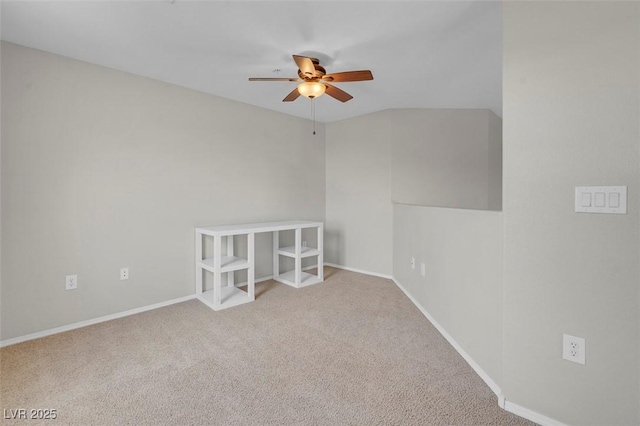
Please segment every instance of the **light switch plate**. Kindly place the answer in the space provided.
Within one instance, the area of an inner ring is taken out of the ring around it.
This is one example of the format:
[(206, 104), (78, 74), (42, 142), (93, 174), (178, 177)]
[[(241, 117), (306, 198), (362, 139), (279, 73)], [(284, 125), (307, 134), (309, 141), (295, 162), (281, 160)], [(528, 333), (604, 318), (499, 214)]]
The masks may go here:
[(575, 212), (580, 213), (620, 214), (627, 214), (627, 186), (597, 186), (593, 187), (575, 187)]

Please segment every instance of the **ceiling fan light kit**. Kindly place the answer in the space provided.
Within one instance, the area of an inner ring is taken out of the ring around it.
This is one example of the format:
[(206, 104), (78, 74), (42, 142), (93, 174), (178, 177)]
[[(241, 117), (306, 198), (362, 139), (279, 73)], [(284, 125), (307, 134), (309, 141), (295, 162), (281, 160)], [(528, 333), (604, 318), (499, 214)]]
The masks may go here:
[(370, 70), (350, 71), (331, 74), (327, 74), (325, 68), (321, 66), (318, 59), (293, 54), (293, 58), (298, 67), (298, 78), (249, 78), (249, 81), (285, 81), (300, 82), (297, 87), (288, 94), (283, 100), (283, 102), (290, 102), (295, 100), (301, 95), (311, 99), (311, 114), (313, 121), (313, 130), (312, 134), (316, 135), (315, 126), (315, 109), (313, 100), (318, 97), (322, 96), (324, 93), (344, 103), (354, 97), (328, 82), (349, 82), (373, 80), (373, 76)]
[(326, 89), (325, 85), (321, 83), (313, 81), (308, 81), (302, 83), (298, 85), (297, 89), (300, 94), (306, 97), (311, 99), (316, 98), (324, 94)]
[(249, 78), (249, 81), (285, 81), (300, 82), (297, 88), (287, 95), (282, 102), (290, 102), (295, 100), (301, 95), (313, 99), (320, 96), (325, 93), (330, 96), (342, 102), (346, 102), (353, 98), (350, 94), (328, 83), (365, 81), (374, 79), (370, 70), (349, 71), (330, 74), (327, 74), (325, 68), (321, 66), (318, 59), (293, 54), (293, 58), (298, 67), (298, 78)]

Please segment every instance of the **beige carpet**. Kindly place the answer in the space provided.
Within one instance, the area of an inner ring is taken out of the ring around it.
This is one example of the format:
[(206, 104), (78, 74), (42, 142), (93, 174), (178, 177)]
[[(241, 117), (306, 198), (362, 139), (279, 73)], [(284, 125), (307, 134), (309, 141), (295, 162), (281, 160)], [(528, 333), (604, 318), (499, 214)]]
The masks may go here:
[[(218, 312), (195, 300), (1, 349), (1, 409), (57, 409), (58, 419), (43, 424), (107, 424), (334, 425), (509, 425), (532, 424), (499, 408), (494, 394), (391, 281), (326, 267), (326, 282), (299, 290), (270, 281), (256, 285), (256, 302)], [(3, 422), (36, 425), (37, 420)]]

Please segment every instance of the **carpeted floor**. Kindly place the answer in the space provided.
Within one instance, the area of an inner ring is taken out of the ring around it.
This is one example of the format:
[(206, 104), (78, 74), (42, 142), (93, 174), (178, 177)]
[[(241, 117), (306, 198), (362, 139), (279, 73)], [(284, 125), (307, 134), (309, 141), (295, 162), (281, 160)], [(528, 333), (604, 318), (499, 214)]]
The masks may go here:
[[(57, 419), (41, 421), (45, 424), (110, 424), (248, 425), (510, 425), (533, 424), (498, 408), (496, 397), (468, 365), (391, 281), (326, 267), (326, 282), (299, 290), (271, 281), (256, 285), (256, 302), (216, 312), (195, 300), (0, 349), (1, 409), (57, 409)], [(6, 423), (36, 425), (38, 420), (4, 420)]]

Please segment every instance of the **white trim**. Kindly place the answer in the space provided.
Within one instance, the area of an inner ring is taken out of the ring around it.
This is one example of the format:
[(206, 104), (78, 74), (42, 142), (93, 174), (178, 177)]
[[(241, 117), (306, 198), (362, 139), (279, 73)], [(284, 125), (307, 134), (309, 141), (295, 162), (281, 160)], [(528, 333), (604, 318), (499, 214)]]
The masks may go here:
[(498, 397), (498, 399), (503, 398), (501, 388), (490, 377), (453, 338), (428, 312), (425, 308), (420, 305), (417, 301), (395, 278), (391, 278), (394, 282), (423, 314), (441, 334), (465, 360), (488, 386)]
[(355, 272), (367, 275), (374, 276), (387, 279), (392, 279), (394, 278), (390, 275), (367, 271), (359, 269), (325, 262), (324, 265), (353, 272)]
[(500, 394), (499, 396), (498, 394), (498, 404), (500, 408), (505, 409), (505, 406), (506, 400), (504, 396), (505, 395)]
[(543, 426), (567, 426), (566, 424), (552, 418), (548, 417), (529, 409), (516, 404), (509, 401), (505, 401), (504, 409), (507, 411), (529, 420), (530, 420)]
[[(256, 278), (254, 282), (255, 284), (274, 279), (273, 275), (268, 275), (270, 276), (265, 276), (260, 278)], [(317, 264), (313, 265), (312, 265), (302, 268), (302, 271), (306, 271), (312, 269), (317, 268)], [(247, 282), (245, 280), (244, 282), (238, 283), (235, 284), (235, 287), (239, 287), (246, 286)]]
[[(398, 287), (432, 324), (474, 370), (488, 386), (498, 396), (498, 405), (505, 410), (519, 416), (544, 426), (567, 426), (566, 424), (506, 400), (499, 387), (470, 356), (417, 301), (394, 277), (329, 263), (323, 265), (378, 277), (391, 279)], [(18, 337), (0, 341), (0, 348), (84, 327), (160, 308), (194, 299), (196, 294), (175, 299), (100, 317)], [(256, 283), (262, 282), (273, 279), (272, 275), (256, 279)], [(312, 265), (302, 269), (306, 271), (317, 267), (317, 265)]]
[[(254, 284), (260, 283), (266, 281), (273, 279), (273, 275), (263, 277), (255, 279)], [(247, 281), (243, 281), (245, 282), (235, 283), (234, 286), (237, 287), (242, 287), (247, 285), (248, 284)]]
[[(191, 295), (159, 303), (104, 316), (88, 320), (70, 324), (38, 332), (0, 341), (0, 348), (52, 335), (96, 324), (107, 321), (124, 317), (183, 302), (190, 300), (195, 299), (197, 295), (193, 294)], [(257, 283), (269, 280), (274, 277), (271, 275), (254, 280)], [(304, 271), (318, 267), (316, 265), (312, 265), (307, 267), (303, 268)], [(235, 284), (237, 286), (247, 285), (247, 282)]]
[(128, 316), (187, 301), (196, 298), (195, 294), (170, 300), (125, 311), (96, 318), (50, 329), (13, 338), (0, 341), (0, 347), (4, 347), (19, 343), (52, 335), (72, 330)]
[(391, 278), (394, 282), (440, 333), (466, 361), (497, 396), (498, 398), (498, 405), (505, 410), (526, 419), (530, 420), (543, 426), (567, 426), (566, 424), (506, 400), (500, 388), (480, 366), (460, 346), (428, 312), (395, 278)]

